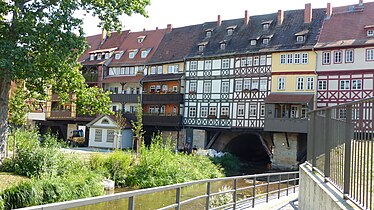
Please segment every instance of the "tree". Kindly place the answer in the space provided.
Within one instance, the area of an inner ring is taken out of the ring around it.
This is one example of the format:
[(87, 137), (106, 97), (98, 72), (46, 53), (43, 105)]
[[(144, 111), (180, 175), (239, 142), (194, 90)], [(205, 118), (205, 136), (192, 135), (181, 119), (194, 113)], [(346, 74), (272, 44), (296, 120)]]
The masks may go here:
[(143, 113), (142, 104), (141, 106), (140, 98), (138, 98), (138, 103), (136, 109), (136, 113), (137, 121), (131, 121), (132, 128), (133, 134), (134, 132), (133, 143), (133, 148), (135, 143), (136, 156), (138, 157), (140, 150), (141, 145), (143, 142), (143, 136), (145, 132), (143, 129), (143, 125), (142, 121)]
[(6, 139), (6, 135), (10, 82), (18, 80), (25, 80), (28, 90), (43, 94), (47, 86), (51, 84), (56, 93), (76, 93), (80, 90), (86, 88), (83, 77), (80, 72), (80, 66), (77, 60), (87, 47), (82, 28), (82, 20), (74, 17), (74, 13), (79, 10), (84, 11), (91, 12), (101, 20), (99, 26), (108, 31), (121, 30), (121, 23), (119, 20), (119, 16), (124, 14), (129, 15), (133, 13), (138, 13), (146, 16), (145, 7), (150, 4), (150, 0), (28, 0), (0, 0), (0, 7), (0, 126), (0, 154), (5, 150), (3, 146)]

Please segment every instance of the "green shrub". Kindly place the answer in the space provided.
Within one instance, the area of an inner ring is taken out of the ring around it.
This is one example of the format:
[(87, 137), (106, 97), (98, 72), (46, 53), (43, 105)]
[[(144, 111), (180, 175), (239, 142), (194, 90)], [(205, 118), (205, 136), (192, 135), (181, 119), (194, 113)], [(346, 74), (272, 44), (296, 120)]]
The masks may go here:
[(221, 157), (215, 157), (211, 158), (214, 164), (220, 165), (223, 168), (226, 175), (227, 176), (229, 176), (237, 173), (239, 169), (239, 158), (229, 153), (225, 153), (225, 155)]
[(5, 206), (4, 208), (4, 201), (2, 197), (0, 195), (0, 210), (4, 210)]
[(217, 194), (219, 195), (214, 195), (210, 198), (210, 202), (209, 206), (210, 208), (214, 208), (225, 205), (225, 204), (229, 204), (229, 203), (233, 202), (233, 194), (230, 192), (228, 192), (226, 191), (229, 191), (233, 189), (229, 186), (226, 185), (219, 188), (219, 192), (224, 192), (228, 193)]

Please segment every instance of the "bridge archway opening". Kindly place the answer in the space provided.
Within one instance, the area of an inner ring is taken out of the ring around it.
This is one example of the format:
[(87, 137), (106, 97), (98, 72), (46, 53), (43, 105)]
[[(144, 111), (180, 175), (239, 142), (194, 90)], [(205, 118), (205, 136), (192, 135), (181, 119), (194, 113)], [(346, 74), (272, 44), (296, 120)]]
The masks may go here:
[(265, 163), (263, 164), (271, 163), (271, 161), (266, 149), (258, 135), (254, 134), (242, 134), (232, 139), (226, 146), (224, 150), (240, 158), (241, 160), (242, 161), (256, 163)]

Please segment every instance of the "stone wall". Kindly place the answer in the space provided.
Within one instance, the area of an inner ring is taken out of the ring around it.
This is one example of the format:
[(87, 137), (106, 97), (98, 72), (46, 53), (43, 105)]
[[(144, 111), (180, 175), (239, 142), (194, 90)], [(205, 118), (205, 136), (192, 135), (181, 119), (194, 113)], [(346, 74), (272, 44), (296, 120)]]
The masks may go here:
[(286, 134), (288, 135), (288, 145), (286, 138), (285, 133), (274, 133), (274, 137), (273, 135), (274, 141), (273, 153), (272, 164), (272, 168), (285, 169), (295, 168), (296, 170), (298, 163), (296, 159), (297, 159), (297, 138), (298, 134), (290, 133)]

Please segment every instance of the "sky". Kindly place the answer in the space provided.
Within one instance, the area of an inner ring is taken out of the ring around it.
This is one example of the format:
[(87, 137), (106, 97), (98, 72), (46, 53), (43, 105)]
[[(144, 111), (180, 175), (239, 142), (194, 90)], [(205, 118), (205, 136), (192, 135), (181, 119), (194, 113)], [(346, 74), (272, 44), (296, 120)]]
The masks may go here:
[[(333, 7), (346, 5), (357, 4), (359, 0), (278, 0), (263, 0), (259, 1), (251, 0), (170, 0), (151, 0), (151, 5), (145, 8), (149, 15), (148, 19), (138, 14), (134, 14), (131, 16), (122, 16), (121, 19), (124, 26), (123, 30), (140, 31), (144, 29), (151, 30), (158, 28), (166, 28), (167, 24), (172, 24), (173, 28), (203, 23), (217, 20), (217, 16), (220, 15), (222, 20), (235, 19), (244, 17), (244, 11), (247, 10), (250, 16), (264, 14), (275, 13), (279, 10), (284, 10), (303, 9), (306, 3), (311, 3), (313, 8), (326, 8), (327, 3), (331, 3)], [(84, 31), (87, 36), (93, 35), (101, 33), (101, 29), (97, 27), (98, 19), (91, 16), (90, 15), (78, 14), (78, 17), (84, 18)]]

